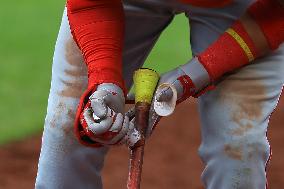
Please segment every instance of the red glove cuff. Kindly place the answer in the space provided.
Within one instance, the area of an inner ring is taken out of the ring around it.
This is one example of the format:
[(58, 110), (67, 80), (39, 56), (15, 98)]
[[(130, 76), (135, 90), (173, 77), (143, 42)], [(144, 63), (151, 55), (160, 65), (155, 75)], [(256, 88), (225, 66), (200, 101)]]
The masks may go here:
[(178, 98), (177, 104), (178, 104), (184, 101), (188, 98), (194, 95), (196, 91), (195, 88), (196, 88), (193, 82), (189, 76), (188, 75), (184, 75), (177, 78), (177, 80), (179, 80), (183, 87), (183, 93), (181, 98), (179, 100)]
[(266, 38), (271, 50), (277, 49), (280, 44), (284, 41), (284, 6), (280, 4), (277, 0), (259, 0), (251, 6), (248, 11), (248, 12), (255, 21), (260, 27)]

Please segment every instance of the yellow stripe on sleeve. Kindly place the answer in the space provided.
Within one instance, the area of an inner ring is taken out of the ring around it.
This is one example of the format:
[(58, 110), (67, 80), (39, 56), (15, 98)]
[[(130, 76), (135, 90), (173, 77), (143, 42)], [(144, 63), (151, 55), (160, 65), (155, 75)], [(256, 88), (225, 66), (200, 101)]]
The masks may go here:
[(243, 39), (236, 31), (231, 28), (229, 28), (226, 32), (235, 39), (240, 46), (244, 51), (248, 58), (250, 62), (254, 60), (255, 58), (249, 47)]

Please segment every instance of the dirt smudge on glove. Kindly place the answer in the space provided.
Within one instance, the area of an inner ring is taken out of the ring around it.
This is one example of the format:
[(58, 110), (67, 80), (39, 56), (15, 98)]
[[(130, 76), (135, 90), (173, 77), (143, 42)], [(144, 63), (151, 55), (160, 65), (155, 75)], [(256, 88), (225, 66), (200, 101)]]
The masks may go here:
[(70, 38), (65, 45), (65, 57), (67, 61), (68, 65), (64, 71), (64, 79), (61, 79), (61, 81), (64, 85), (64, 89), (58, 93), (60, 96), (64, 97), (79, 98), (83, 93), (86, 88), (87, 84), (87, 69), (82, 57), (82, 55), (79, 49), (76, 44), (72, 38)]

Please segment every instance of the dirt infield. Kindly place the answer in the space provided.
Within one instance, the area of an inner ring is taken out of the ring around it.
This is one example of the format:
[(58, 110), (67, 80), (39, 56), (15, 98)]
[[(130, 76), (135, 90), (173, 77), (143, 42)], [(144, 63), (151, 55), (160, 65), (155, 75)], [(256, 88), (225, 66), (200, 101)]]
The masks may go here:
[[(203, 188), (200, 180), (200, 176), (203, 166), (197, 154), (198, 145), (200, 144), (200, 134), (198, 116), (195, 102), (180, 105), (174, 115), (162, 120), (159, 128), (147, 144), (143, 174), (142, 189), (155, 189), (159, 188), (164, 189), (182, 189), (186, 188), (199, 189)], [(0, 189), (17, 189), (15, 188), (28, 189), (33, 188), (34, 181), (36, 174), (37, 164), (40, 146), (40, 135), (21, 142), (17, 142), (4, 146), (0, 148)], [(282, 147), (284, 135), (284, 128), (282, 128), (284, 123), (284, 98), (273, 115), (270, 124), (269, 138), (273, 149), (273, 156), (268, 169), (268, 175), (270, 188), (275, 189), (283, 188), (284, 183), (284, 163), (283, 159), (284, 155), (284, 148)], [(105, 168), (103, 172), (104, 178), (104, 184), (106, 189), (126, 189), (125, 183), (127, 178), (128, 156), (128, 150), (120, 147), (112, 150), (107, 158)], [(188, 115), (182, 119), (177, 115)], [(180, 129), (174, 129), (177, 125)]]

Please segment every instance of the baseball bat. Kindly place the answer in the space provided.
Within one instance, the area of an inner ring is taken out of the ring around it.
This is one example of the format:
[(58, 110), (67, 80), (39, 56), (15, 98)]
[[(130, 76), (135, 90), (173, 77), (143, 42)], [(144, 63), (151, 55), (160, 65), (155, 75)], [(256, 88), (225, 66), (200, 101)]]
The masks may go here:
[(149, 113), (154, 92), (157, 84), (159, 80), (159, 75), (155, 71), (148, 69), (138, 69), (134, 74), (134, 79), (135, 101), (135, 126), (140, 132), (142, 136), (143, 140), (137, 143), (134, 147), (130, 149), (129, 175), (128, 177), (127, 188), (130, 189), (140, 189), (140, 186), (142, 170), (144, 152), (145, 140), (145, 135), (148, 125)]

